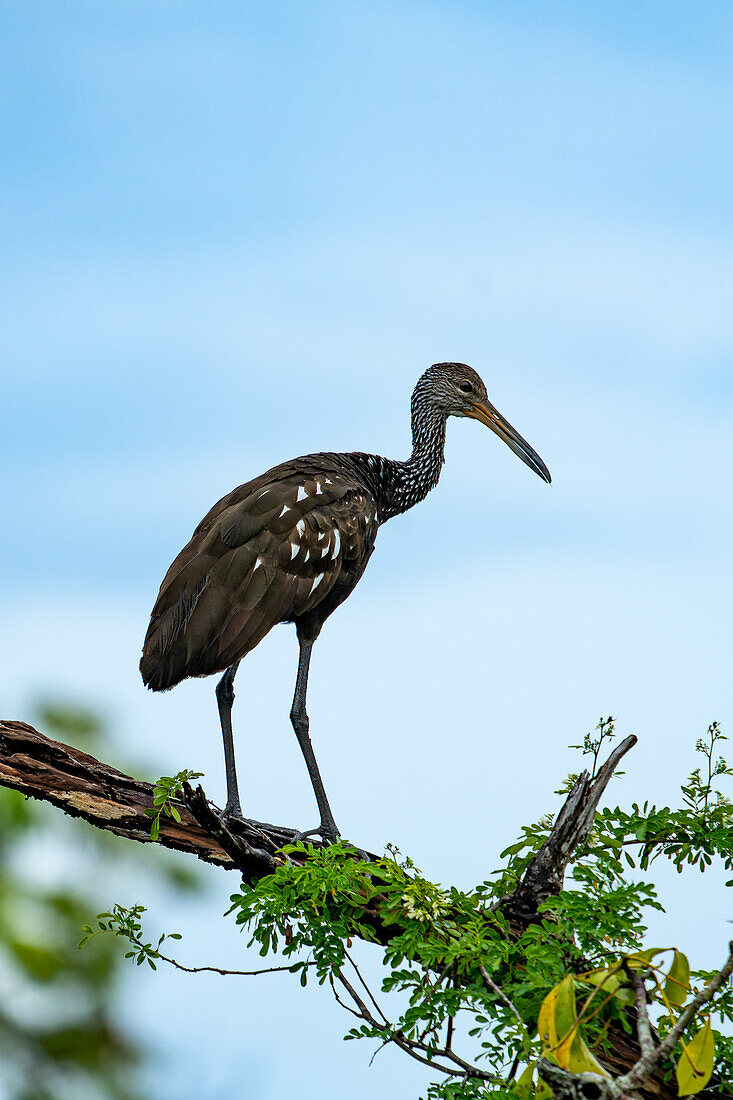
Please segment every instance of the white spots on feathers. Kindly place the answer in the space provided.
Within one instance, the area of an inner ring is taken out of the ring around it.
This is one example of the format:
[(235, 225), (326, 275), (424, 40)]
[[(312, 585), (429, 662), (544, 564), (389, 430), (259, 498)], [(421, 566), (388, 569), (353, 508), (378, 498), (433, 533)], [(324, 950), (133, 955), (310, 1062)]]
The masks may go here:
[(294, 560), (298, 553), (300, 548), (294, 541), (291, 545), (291, 561)]
[(305, 535), (305, 524), (302, 519), (296, 524), (296, 529), (298, 532), (300, 537), (303, 538)]
[(323, 492), (322, 491), (321, 484), (319, 480), (317, 480), (316, 483), (316, 494), (319, 495)]
[(334, 559), (338, 556), (340, 549), (340, 543), (341, 543), (339, 530), (336, 527), (333, 532), (334, 536), (334, 543), (332, 552)]
[(263, 558), (258, 554), (253, 571), (253, 576), (255, 572), (256, 574), (257, 569), (263, 567), (264, 563)]
[(291, 510), (291, 508), (286, 504), (284, 504), (280, 513), (278, 517), (276, 518), (281, 518), (287, 512)]
[(316, 577), (312, 585), (309, 593), (307, 598), (310, 598), (315, 591), (318, 586), (325, 578), (327, 575), (325, 572)]
[(307, 495), (304, 486), (300, 485), (298, 487), (298, 491), (296, 499), (296, 503), (306, 499)]

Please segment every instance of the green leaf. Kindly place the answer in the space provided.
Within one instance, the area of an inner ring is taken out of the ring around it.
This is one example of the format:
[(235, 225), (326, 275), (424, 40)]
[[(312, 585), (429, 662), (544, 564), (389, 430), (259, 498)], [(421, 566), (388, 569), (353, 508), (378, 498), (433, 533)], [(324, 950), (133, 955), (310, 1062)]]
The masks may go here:
[(703, 1027), (688, 1044), (681, 1043), (683, 1051), (678, 1063), (676, 1073), (678, 1085), (678, 1096), (686, 1096), (693, 1095), (699, 1092), (706, 1086), (712, 1075), (714, 1064), (715, 1046), (713, 1033), (708, 1019)]
[(664, 988), (665, 995), (670, 1004), (679, 1008), (683, 1006), (690, 990), (690, 967), (688, 959), (682, 952), (675, 950), (672, 964)]

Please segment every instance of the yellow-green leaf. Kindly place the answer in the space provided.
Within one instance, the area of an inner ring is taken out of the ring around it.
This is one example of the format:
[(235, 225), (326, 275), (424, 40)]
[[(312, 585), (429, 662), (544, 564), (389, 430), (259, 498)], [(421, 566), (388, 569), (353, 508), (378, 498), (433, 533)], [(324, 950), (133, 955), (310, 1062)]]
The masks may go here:
[(576, 1074), (588, 1072), (597, 1074), (606, 1078), (610, 1076), (585, 1043), (577, 1029), (574, 1034), (566, 1067), (571, 1073)]
[(708, 1019), (703, 1027), (688, 1044), (681, 1043), (683, 1051), (678, 1063), (676, 1072), (678, 1084), (678, 1095), (682, 1097), (696, 1094), (706, 1086), (713, 1072), (715, 1050), (713, 1033)]
[(606, 968), (591, 970), (579, 975), (579, 979), (590, 983), (597, 986), (602, 986), (605, 990), (610, 991), (618, 987), (619, 982), (627, 979), (618, 965)]
[(538, 1033), (545, 1047), (554, 1048), (559, 1042), (569, 1038), (576, 1018), (575, 989), (573, 976), (567, 976), (562, 982), (552, 989), (544, 999), (538, 1018)]
[(628, 984), (628, 978), (620, 966), (590, 971), (578, 976), (580, 979), (600, 988), (601, 995), (613, 994), (617, 1001), (624, 1006), (631, 1006), (634, 1002), (634, 994)]
[(683, 953), (675, 950), (673, 959), (664, 988), (665, 995), (670, 1004), (678, 1008), (683, 1006), (690, 990), (690, 968), (688, 959)]
[(579, 1038), (577, 1026), (569, 1032), (553, 1053), (558, 1064), (561, 1068), (568, 1069), (572, 1058), (572, 1051), (575, 1041)]
[(543, 1055), (554, 1061), (563, 1068), (567, 1067), (571, 1047), (577, 1031), (576, 1016), (577, 1016), (574, 978), (568, 975), (564, 980), (551, 990), (544, 1000), (538, 1018), (538, 1033), (543, 1043)]
[(537, 1027), (539, 1036), (542, 1042), (545, 1047), (551, 1047), (557, 1045), (557, 1035), (555, 1025), (555, 1003), (557, 999), (557, 986), (548, 993), (543, 1002), (539, 1014)]
[(577, 1014), (575, 994), (575, 984), (573, 976), (568, 976), (556, 987), (557, 995), (554, 1008), (555, 1026), (558, 1039), (562, 1040), (569, 1035), (575, 1024)]
[(534, 1064), (528, 1064), (515, 1083), (512, 1091), (524, 1100), (529, 1100), (534, 1095), (533, 1082)]
[(665, 950), (664, 948), (652, 948), (632, 953), (626, 957), (627, 964), (633, 969), (646, 969), (654, 956)]

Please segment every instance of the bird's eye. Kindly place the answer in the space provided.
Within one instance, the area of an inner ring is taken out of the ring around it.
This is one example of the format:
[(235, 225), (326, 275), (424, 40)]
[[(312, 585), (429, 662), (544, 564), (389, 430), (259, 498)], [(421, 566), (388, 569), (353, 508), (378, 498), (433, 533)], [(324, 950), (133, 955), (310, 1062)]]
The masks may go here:
[(459, 387), (461, 391), (468, 393), (472, 392), (473, 388), (472, 383), (469, 381), (465, 380), (459, 383)]

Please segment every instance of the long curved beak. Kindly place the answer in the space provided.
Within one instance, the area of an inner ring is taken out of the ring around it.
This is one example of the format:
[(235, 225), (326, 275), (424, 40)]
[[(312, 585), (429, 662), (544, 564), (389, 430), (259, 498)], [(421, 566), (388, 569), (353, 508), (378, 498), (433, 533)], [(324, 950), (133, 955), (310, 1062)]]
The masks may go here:
[(501, 415), (489, 402), (478, 401), (474, 404), (471, 412), (465, 413), (468, 417), (476, 419), (487, 426), (503, 440), (517, 456), (546, 482), (551, 484), (551, 476), (545, 464), (539, 456), (521, 436)]

